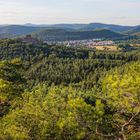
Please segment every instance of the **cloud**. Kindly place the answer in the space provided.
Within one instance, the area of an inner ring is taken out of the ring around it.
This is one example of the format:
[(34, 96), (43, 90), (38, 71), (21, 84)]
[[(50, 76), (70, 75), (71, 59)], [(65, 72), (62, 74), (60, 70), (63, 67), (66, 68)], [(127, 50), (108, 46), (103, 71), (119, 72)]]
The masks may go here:
[[(0, 0), (0, 23), (24, 23), (28, 22), (43, 23), (63, 23), (61, 22), (68, 23), (73, 23), (79, 22), (77, 23), (88, 22), (108, 22), (112, 23), (129, 24), (139, 24), (140, 22), (140, 1), (136, 0), (69, 0), (71, 1), (63, 0)], [(126, 18), (121, 18), (124, 17)]]

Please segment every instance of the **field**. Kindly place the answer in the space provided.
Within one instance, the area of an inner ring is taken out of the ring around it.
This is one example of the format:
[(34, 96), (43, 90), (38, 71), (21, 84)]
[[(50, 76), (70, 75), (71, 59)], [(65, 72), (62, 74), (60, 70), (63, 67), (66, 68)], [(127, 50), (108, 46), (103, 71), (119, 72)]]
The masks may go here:
[(106, 50), (111, 51), (118, 51), (118, 49), (116, 45), (112, 46), (94, 46), (90, 48), (96, 48), (96, 50), (101, 50), (102, 51)]

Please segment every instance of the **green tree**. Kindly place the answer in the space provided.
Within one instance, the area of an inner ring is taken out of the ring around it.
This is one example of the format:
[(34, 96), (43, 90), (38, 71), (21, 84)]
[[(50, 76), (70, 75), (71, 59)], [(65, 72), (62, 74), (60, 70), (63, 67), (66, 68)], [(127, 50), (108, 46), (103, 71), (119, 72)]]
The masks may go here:
[(111, 115), (113, 115), (113, 119), (112, 124), (116, 125), (116, 127), (118, 130), (118, 137), (120, 136), (124, 140), (129, 138), (129, 136), (133, 135), (139, 131), (139, 127), (140, 109), (140, 73), (139, 75), (140, 69), (140, 64), (138, 61), (137, 63), (129, 64), (128, 64), (122, 68), (117, 68), (117, 69), (113, 71), (104, 78), (102, 84), (103, 96), (106, 101), (107, 106), (115, 113)]

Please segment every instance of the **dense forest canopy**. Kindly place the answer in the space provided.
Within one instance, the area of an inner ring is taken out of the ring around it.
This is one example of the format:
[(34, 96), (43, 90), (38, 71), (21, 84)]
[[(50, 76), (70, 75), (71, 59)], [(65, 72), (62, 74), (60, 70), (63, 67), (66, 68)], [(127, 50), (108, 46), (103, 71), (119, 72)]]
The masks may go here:
[(53, 140), (111, 140), (140, 140), (140, 57), (140, 53), (139, 49), (129, 50), (125, 49), (120, 51), (113, 52), (103, 51), (97, 51), (93, 49), (79, 48), (81, 47), (73, 48), (63, 46), (35, 45), (23, 43), (16, 39), (5, 39), (0, 41), (0, 140)]

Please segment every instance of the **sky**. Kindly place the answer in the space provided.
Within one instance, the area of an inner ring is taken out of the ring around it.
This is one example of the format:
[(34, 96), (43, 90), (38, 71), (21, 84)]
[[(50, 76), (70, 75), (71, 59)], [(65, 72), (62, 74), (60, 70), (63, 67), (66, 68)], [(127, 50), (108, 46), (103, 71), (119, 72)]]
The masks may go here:
[(23, 24), (27, 23), (42, 24), (48, 24), (69, 23), (98, 23), (96, 22), (113, 24), (128, 25), (140, 25), (140, 0), (0, 0), (0, 24)]

